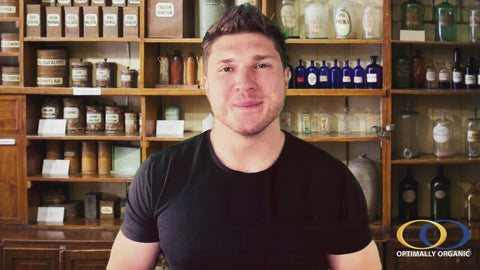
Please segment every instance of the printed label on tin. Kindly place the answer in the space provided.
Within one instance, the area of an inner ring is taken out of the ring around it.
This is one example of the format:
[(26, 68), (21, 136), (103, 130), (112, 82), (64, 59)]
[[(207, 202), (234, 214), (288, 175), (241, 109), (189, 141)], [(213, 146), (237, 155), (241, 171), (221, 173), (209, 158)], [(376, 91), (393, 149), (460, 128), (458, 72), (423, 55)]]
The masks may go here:
[(41, 58), (37, 59), (37, 65), (40, 66), (65, 66), (66, 64), (66, 59), (44, 59)]
[(130, 119), (126, 118), (125, 121), (125, 125), (128, 126), (135, 126), (135, 119)]
[(124, 19), (124, 25), (128, 27), (134, 27), (138, 25), (138, 19), (136, 14), (125, 14)]
[(86, 123), (89, 124), (98, 124), (102, 123), (102, 113), (98, 113), (88, 112), (86, 114)]
[(96, 27), (98, 24), (98, 18), (97, 14), (91, 14), (89, 13), (84, 15), (84, 23), (86, 27)]
[(27, 17), (26, 22), (27, 26), (33, 27), (40, 26), (40, 14), (36, 13), (30, 13), (26, 15), (28, 16)]
[(104, 214), (113, 214), (113, 208), (109, 206), (102, 206), (101, 209), (101, 213)]
[(64, 119), (78, 119), (79, 117), (79, 108), (77, 107), (70, 107), (66, 106), (65, 108), (64, 106)]
[(119, 114), (117, 113), (106, 113), (105, 116), (105, 123), (108, 124), (118, 124), (119, 122)]
[(47, 26), (52, 27), (59, 27), (61, 22), (61, 18), (60, 14), (48, 14), (47, 19)]
[(172, 3), (157, 3), (155, 6), (155, 13), (156, 17), (163, 18), (170, 18), (174, 16), (175, 15), (174, 8), (174, 4)]
[(110, 79), (110, 71), (107, 69), (97, 69), (96, 72), (96, 79), (101, 81), (105, 81)]
[(19, 48), (20, 45), (19, 41), (7, 41), (3, 40), (2, 42), (1, 40), (1, 47), (4, 48)]
[(2, 74), (2, 81), (9, 82), (19, 82), (20, 80), (20, 75), (16, 74)]
[(124, 82), (128, 82), (132, 80), (132, 76), (129, 74), (121, 74), (121, 81)]
[(71, 3), (71, 1), (69, 0), (57, 0), (57, 3), (61, 5), (70, 5)]
[(56, 78), (42, 77), (37, 77), (37, 84), (38, 86), (45, 85), (63, 85), (63, 78), (61, 77)]
[(72, 68), (72, 80), (84, 80), (88, 79), (88, 73), (86, 69), (78, 68)]
[(42, 118), (47, 119), (54, 119), (56, 115), (56, 108), (54, 107), (49, 107), (45, 106), (47, 107), (42, 107), (41, 113), (42, 117)]
[(79, 4), (86, 4), (89, 2), (86, 0), (74, 0), (74, 3)]
[(118, 18), (117, 19), (117, 14), (104, 14), (104, 20), (103, 23), (105, 24), (103, 25), (108, 27), (117, 26)]
[(15, 14), (16, 12), (16, 6), (0, 6), (0, 13), (4, 13)]
[(105, 4), (105, 0), (92, 0), (92, 4), (101, 5)]
[(141, 0), (128, 0), (128, 4), (129, 6), (134, 5), (139, 5), (141, 4)]
[(65, 23), (66, 27), (78, 27), (79, 25), (79, 18), (78, 14), (74, 14), (70, 13), (65, 15)]
[(123, 0), (112, 0), (112, 4), (119, 5), (125, 5), (125, 2), (127, 1)]

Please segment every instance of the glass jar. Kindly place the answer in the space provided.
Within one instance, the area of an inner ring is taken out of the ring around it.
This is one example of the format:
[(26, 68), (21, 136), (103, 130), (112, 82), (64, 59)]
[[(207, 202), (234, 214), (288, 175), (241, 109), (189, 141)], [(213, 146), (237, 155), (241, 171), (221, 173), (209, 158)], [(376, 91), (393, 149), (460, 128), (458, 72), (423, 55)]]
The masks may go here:
[(324, 0), (311, 0), (306, 3), (305, 8), (304, 14), (305, 20), (305, 38), (327, 38), (327, 34), (329, 13), (329, 8), (327, 4)]
[(292, 0), (283, 0), (280, 14), (281, 16), (281, 24), (283, 28), (283, 29), (289, 38), (298, 38), (299, 36), (298, 25), (299, 17), (296, 3)]
[(396, 130), (398, 130), (394, 133), (395, 147), (395, 155), (401, 158), (409, 159), (418, 156), (419, 152), (419, 148), (418, 144), (419, 138), (419, 113), (413, 110), (411, 105), (411, 101), (407, 99), (404, 104), (404, 109), (400, 113), (398, 118), (396, 122)]
[(453, 122), (446, 118), (446, 112), (441, 110), (441, 114), (440, 118), (434, 121), (433, 134), (434, 147), (433, 148), (434, 154), (438, 157), (444, 157), (452, 155), (453, 151), (450, 143), (453, 133)]

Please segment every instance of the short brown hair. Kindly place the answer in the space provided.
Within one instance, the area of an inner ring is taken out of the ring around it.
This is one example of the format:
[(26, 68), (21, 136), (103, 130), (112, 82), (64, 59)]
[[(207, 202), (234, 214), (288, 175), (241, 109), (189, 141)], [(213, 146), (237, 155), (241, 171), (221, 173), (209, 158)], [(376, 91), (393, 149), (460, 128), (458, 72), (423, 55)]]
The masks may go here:
[(248, 4), (238, 5), (226, 9), (214, 25), (208, 30), (203, 39), (202, 48), (205, 64), (206, 65), (211, 52), (211, 47), (214, 41), (221, 36), (226, 35), (244, 32), (259, 33), (271, 39), (274, 43), (275, 48), (280, 55), (284, 69), (287, 65), (286, 46), (285, 42), (286, 36), (282, 30), (274, 21), (267, 18), (259, 9), (252, 5)]

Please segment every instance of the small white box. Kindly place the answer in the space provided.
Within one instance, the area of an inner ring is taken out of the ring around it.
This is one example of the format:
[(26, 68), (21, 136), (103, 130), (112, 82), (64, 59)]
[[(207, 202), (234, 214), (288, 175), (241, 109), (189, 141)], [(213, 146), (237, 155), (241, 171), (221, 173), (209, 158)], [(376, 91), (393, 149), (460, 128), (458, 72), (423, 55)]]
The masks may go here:
[(178, 137), (182, 137), (184, 133), (184, 120), (157, 120), (156, 131), (156, 135), (159, 136)]
[(425, 30), (400, 30), (400, 40), (405, 41), (425, 41)]

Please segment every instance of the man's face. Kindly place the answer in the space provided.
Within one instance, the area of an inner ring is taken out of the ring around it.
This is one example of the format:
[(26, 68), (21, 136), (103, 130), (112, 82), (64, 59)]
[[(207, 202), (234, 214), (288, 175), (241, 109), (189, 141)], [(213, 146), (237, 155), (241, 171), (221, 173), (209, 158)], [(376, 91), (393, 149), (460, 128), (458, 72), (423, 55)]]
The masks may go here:
[(273, 41), (259, 33), (238, 33), (220, 37), (214, 41), (207, 65), (207, 74), (205, 78), (207, 93), (213, 112), (216, 118), (216, 125), (223, 125), (237, 133), (248, 136), (258, 134), (271, 124), (278, 125), (278, 115), (282, 108), (288, 81), (288, 69), (283, 68), (281, 59), (279, 54), (275, 49)]

